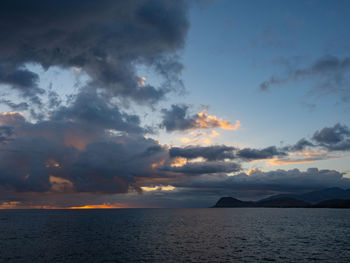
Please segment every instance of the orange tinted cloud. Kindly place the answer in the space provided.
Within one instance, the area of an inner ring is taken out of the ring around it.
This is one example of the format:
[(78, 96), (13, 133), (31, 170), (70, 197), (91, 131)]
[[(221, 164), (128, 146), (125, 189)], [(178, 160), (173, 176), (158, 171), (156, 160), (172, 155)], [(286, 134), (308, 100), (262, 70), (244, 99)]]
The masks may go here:
[(339, 158), (344, 155), (330, 155), (330, 153), (325, 150), (319, 149), (313, 149), (311, 150), (307, 149), (305, 150), (300, 152), (290, 153), (288, 157), (280, 158), (274, 158), (267, 160), (267, 163), (272, 166), (286, 165), (295, 164), (309, 163), (317, 161), (331, 159), (335, 159)]
[(20, 112), (2, 112), (4, 113), (0, 113), (0, 123), (4, 125), (15, 125), (21, 123), (25, 120), (23, 114)]
[(198, 113), (195, 119), (196, 123), (196, 128), (221, 128), (225, 130), (237, 130), (240, 126), (240, 122), (238, 119), (235, 124), (230, 123), (232, 122), (222, 120), (218, 118), (214, 115), (210, 115), (205, 111), (201, 111), (203, 112)]
[(59, 168), (60, 166), (60, 164), (53, 159), (51, 159), (51, 158), (47, 160), (45, 166), (47, 168)]
[(178, 157), (179, 158), (175, 158), (172, 160), (171, 167), (179, 167), (185, 165), (187, 163), (187, 159), (186, 158)]
[(294, 164), (309, 163), (314, 162), (320, 160), (318, 159), (287, 159), (285, 158), (283, 159), (274, 158), (267, 161), (269, 165), (274, 166), (287, 165)]
[(161, 185), (160, 186), (148, 187), (147, 186), (141, 187), (142, 190), (147, 192), (158, 191), (171, 191), (175, 190), (175, 187), (170, 185), (165, 186)]
[(0, 210), (5, 209), (64, 209), (62, 208), (51, 206), (47, 206), (43, 205), (41, 206), (25, 205), (20, 202), (16, 201), (9, 201), (7, 202), (2, 202), (0, 205)]
[(0, 209), (15, 209), (19, 204), (20, 206), (20, 202), (14, 201), (10, 201), (8, 202), (2, 202), (0, 205)]
[(158, 167), (160, 167), (164, 165), (165, 161), (166, 160), (161, 160), (161, 161), (154, 163), (151, 164), (151, 167), (154, 169)]
[(221, 135), (220, 133), (214, 130), (210, 131), (212, 132), (196, 131), (194, 131), (188, 132), (188, 137), (182, 137), (176, 139), (180, 141), (184, 144), (209, 144), (213, 143), (213, 139)]
[(66, 132), (65, 133), (64, 140), (64, 144), (68, 147), (73, 147), (81, 151), (84, 150), (87, 144), (93, 140), (90, 138), (86, 138), (83, 136), (81, 134), (68, 131)]
[(50, 175), (49, 178), (49, 180), (51, 184), (51, 191), (58, 192), (64, 192), (68, 191), (73, 190), (74, 186), (72, 182), (70, 180), (58, 177), (57, 177)]
[(257, 168), (253, 168), (247, 172), (247, 175), (253, 175), (255, 173), (265, 172), (261, 169)]
[(138, 80), (137, 85), (140, 87), (142, 87), (146, 85), (146, 77), (142, 77)]

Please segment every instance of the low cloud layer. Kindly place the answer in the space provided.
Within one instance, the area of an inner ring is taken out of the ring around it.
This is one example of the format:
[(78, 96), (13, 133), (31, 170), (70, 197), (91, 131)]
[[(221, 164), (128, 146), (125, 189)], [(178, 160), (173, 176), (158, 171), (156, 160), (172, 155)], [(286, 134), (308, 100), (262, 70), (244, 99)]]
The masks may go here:
[(278, 170), (265, 172), (257, 169), (249, 173), (242, 173), (232, 176), (228, 176), (212, 177), (206, 176), (195, 178), (191, 181), (183, 184), (187, 187), (202, 188), (206, 188), (210, 187), (214, 189), (221, 189), (221, 191), (231, 190), (262, 191), (289, 192), (313, 190), (329, 187), (337, 187), (350, 188), (350, 178), (344, 178), (342, 173), (334, 170), (320, 170), (316, 168), (310, 168), (304, 172), (297, 169), (287, 170)]
[(277, 156), (283, 156), (287, 155), (286, 153), (278, 149), (274, 146), (273, 146), (262, 149), (256, 149), (246, 148), (238, 151), (237, 156), (243, 159), (250, 160), (255, 160), (266, 159), (271, 158)]
[(180, 157), (188, 159), (195, 159), (201, 157), (211, 161), (214, 160), (235, 159), (235, 155), (233, 151), (236, 148), (232, 147), (223, 145), (218, 145), (214, 146), (188, 146), (183, 148), (179, 147), (174, 147), (170, 148), (169, 153), (170, 157)]

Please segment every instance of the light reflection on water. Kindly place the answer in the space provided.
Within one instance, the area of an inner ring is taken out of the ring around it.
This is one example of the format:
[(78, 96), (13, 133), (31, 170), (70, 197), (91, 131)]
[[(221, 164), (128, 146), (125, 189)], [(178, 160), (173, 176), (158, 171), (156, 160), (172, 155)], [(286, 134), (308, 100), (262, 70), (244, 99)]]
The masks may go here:
[(336, 209), (298, 209), (260, 208), (230, 208), (226, 209), (128, 209), (106, 210), (54, 210), (0, 211), (0, 261), (11, 262), (203, 262), (263, 262), (267, 261), (288, 262), (350, 262), (350, 210)]

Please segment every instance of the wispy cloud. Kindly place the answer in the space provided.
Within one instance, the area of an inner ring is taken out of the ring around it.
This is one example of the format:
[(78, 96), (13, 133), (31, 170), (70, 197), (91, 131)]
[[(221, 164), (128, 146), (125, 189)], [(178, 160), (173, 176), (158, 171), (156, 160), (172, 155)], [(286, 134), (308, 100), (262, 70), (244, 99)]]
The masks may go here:
[(311, 79), (315, 83), (313, 87), (316, 94), (320, 95), (337, 94), (344, 100), (348, 100), (350, 97), (349, 81), (347, 75), (350, 71), (350, 57), (338, 57), (330, 55), (326, 55), (317, 59), (309, 65), (304, 67), (298, 67), (296, 66), (290, 67), (290, 63), (285, 76), (273, 75), (268, 79), (264, 81), (260, 84), (260, 88), (263, 92), (273, 87), (279, 86), (291, 82), (302, 81)]

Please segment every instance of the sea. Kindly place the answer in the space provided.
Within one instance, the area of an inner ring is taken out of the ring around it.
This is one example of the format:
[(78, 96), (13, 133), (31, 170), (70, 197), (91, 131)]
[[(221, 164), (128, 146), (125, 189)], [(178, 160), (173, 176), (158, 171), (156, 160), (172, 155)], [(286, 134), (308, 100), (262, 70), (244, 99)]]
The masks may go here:
[(0, 262), (160, 262), (164, 263), (171, 262), (345, 262), (350, 262), (350, 209), (265, 208), (209, 208), (205, 209), (136, 209), (60, 210), (0, 210)]

